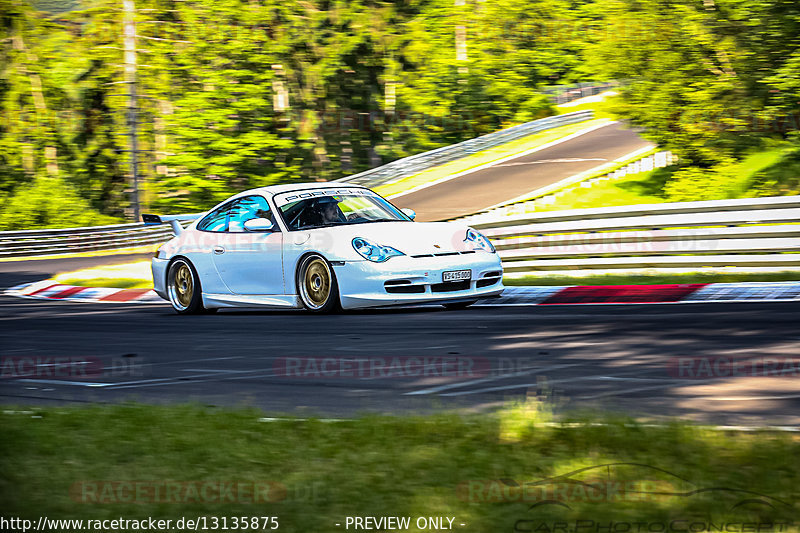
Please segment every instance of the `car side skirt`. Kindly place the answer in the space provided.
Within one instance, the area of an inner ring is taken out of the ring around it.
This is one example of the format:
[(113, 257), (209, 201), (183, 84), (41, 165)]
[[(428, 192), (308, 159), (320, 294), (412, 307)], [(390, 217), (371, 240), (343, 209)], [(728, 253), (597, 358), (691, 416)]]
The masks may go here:
[(297, 295), (247, 295), (225, 294), (216, 294), (202, 293), (203, 305), (206, 309), (214, 308), (237, 307), (265, 307), (272, 308), (295, 309), (303, 308)]

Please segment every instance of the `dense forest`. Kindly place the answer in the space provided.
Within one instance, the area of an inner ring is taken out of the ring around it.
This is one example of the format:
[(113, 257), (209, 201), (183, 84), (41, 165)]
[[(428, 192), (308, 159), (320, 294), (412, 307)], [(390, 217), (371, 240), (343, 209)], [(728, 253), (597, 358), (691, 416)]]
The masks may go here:
[[(251, 0), (135, 0), (137, 121), (141, 200), (143, 208), (165, 212), (186, 212), (205, 208), (236, 191), (277, 182), (336, 179), (401, 157), (555, 113), (543, 90), (552, 86), (592, 80), (620, 80), (622, 101), (613, 112), (647, 129), (645, 135), (681, 157), (662, 190), (671, 200), (724, 197), (728, 170), (748, 154), (776, 143), (800, 146), (800, 5), (794, 0), (488, 0), (303, 1)], [(130, 119), (124, 38), (124, 0), (44, 1), (0, 0), (0, 229), (66, 226), (111, 222), (131, 216), (128, 123)], [(764, 176), (753, 194), (774, 194), (781, 176)], [(784, 164), (800, 173), (800, 157), (793, 151)]]

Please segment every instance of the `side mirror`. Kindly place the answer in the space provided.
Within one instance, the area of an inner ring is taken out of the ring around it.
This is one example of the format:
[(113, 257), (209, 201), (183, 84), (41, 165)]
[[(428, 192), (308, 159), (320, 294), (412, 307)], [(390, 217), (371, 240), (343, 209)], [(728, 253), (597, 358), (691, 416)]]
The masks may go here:
[(412, 220), (415, 220), (416, 215), (415, 211), (409, 208), (402, 208), (401, 211)]
[(264, 232), (271, 231), (275, 228), (273, 222), (268, 219), (264, 218), (255, 218), (245, 221), (243, 224), (244, 229), (248, 231), (255, 232)]

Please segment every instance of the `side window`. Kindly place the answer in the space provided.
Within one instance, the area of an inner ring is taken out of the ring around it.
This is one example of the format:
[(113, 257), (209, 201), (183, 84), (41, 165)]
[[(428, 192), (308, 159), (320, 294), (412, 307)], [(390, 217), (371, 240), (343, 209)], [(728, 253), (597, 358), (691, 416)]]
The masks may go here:
[(245, 232), (244, 223), (248, 220), (259, 218), (265, 218), (275, 223), (267, 200), (261, 196), (255, 195), (241, 198), (235, 201), (230, 207), (228, 232)]
[(228, 221), (227, 217), (230, 205), (231, 204), (227, 204), (212, 212), (199, 222), (197, 228), (198, 230), (214, 232), (223, 232), (227, 231), (228, 225)]

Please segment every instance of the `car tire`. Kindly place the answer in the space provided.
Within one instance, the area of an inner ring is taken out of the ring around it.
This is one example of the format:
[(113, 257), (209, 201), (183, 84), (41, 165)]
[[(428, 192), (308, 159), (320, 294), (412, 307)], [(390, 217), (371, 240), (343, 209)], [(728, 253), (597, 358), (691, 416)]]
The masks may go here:
[(297, 271), (297, 290), (303, 307), (310, 312), (319, 313), (330, 313), (340, 309), (340, 303), (338, 285), (335, 274), (331, 265), (325, 258), (318, 254), (311, 254), (306, 256), (300, 261)]
[(442, 304), (446, 309), (451, 310), (457, 310), (464, 309), (472, 305), (478, 301), (476, 300), (468, 300), (470, 301), (465, 301), (449, 303)]
[(206, 311), (202, 304), (202, 293), (200, 281), (195, 269), (191, 263), (186, 258), (177, 258), (169, 265), (167, 276), (167, 291), (172, 308), (179, 314), (198, 314)]

